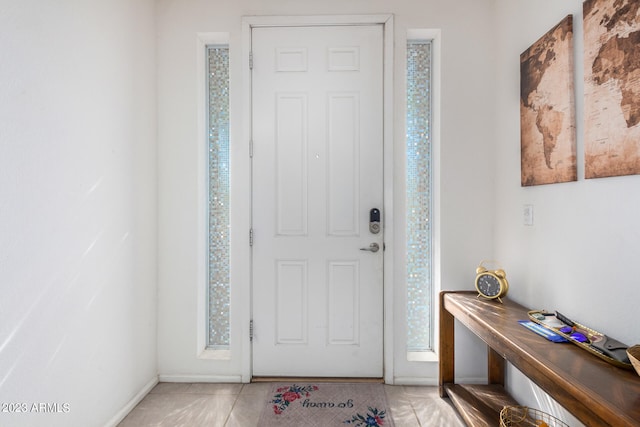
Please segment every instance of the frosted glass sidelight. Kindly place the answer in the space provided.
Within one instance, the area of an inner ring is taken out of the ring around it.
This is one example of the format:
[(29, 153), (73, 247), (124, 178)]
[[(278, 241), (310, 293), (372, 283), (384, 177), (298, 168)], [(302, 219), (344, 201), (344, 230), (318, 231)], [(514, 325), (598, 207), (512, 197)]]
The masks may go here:
[(412, 352), (427, 351), (432, 349), (432, 309), (433, 305), (431, 271), (432, 261), (431, 244), (431, 115), (431, 76), (432, 46), (431, 41), (409, 40), (407, 44), (407, 93), (406, 140), (406, 208), (407, 312), (407, 351)]
[(229, 265), (229, 228), (230, 224), (229, 207), (229, 50), (227, 46), (207, 46), (208, 68), (207, 72), (208, 92), (208, 175), (209, 179), (208, 214), (208, 330), (207, 347), (215, 349), (229, 349), (230, 278)]

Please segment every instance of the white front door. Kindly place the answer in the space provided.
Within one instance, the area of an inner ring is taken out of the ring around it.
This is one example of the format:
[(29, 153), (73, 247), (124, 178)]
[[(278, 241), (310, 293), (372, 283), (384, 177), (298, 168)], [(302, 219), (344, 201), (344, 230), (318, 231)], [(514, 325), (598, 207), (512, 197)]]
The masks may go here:
[[(383, 231), (372, 233), (369, 226), (370, 210), (383, 208), (383, 27), (379, 25), (355, 26), (273, 27), (252, 29), (252, 89), (253, 181), (252, 219), (253, 241), (253, 376), (383, 377)], [(372, 244), (381, 248), (376, 252), (367, 250)]]

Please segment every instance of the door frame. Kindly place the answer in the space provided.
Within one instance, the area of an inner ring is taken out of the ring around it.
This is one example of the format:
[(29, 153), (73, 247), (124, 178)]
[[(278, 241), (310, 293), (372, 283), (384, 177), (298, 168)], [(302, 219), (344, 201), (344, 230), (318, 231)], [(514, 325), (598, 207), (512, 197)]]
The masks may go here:
[[(392, 384), (394, 376), (393, 349), (394, 338), (393, 311), (393, 274), (394, 244), (393, 228), (394, 223), (393, 200), (393, 53), (394, 27), (392, 14), (382, 14), (380, 15), (336, 15), (308, 16), (246, 16), (242, 18), (242, 83), (243, 105), (242, 109), (243, 129), (243, 141), (249, 146), (252, 140), (251, 87), (250, 56), (252, 29), (258, 27), (291, 26), (350, 25), (383, 25), (383, 31), (383, 149), (383, 228), (385, 247), (383, 283), (384, 294), (383, 307), (384, 324), (383, 329), (383, 372), (385, 383)], [(247, 307), (243, 311), (242, 336), (244, 341), (250, 338), (250, 321), (253, 313), (252, 296), (252, 279), (243, 284), (241, 294), (242, 307)], [(253, 356), (249, 342), (242, 356), (242, 374), (243, 382), (249, 382), (252, 376), (251, 368)], [(247, 171), (251, 174), (251, 159), (247, 158)], [(247, 233), (251, 226), (251, 218), (248, 219)], [(248, 262), (252, 267), (252, 259), (248, 258)]]

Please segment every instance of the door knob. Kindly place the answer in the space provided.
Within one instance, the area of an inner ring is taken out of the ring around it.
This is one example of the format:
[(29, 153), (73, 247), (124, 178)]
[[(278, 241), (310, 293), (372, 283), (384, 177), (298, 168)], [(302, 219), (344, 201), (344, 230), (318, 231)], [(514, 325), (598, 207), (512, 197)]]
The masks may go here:
[(369, 247), (367, 248), (360, 248), (361, 251), (369, 251), (374, 253), (379, 251), (380, 248), (378, 244), (376, 243), (371, 243)]

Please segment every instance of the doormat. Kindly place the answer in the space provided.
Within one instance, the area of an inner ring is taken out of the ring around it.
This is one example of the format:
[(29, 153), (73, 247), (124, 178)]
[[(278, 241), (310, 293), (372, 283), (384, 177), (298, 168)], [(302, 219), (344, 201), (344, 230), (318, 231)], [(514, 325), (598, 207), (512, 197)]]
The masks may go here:
[(258, 427), (298, 427), (302, 426), (309, 427), (351, 426), (360, 427), (394, 427), (383, 384), (355, 383), (280, 383), (274, 384), (268, 396), (268, 401), (263, 409), (258, 423)]

